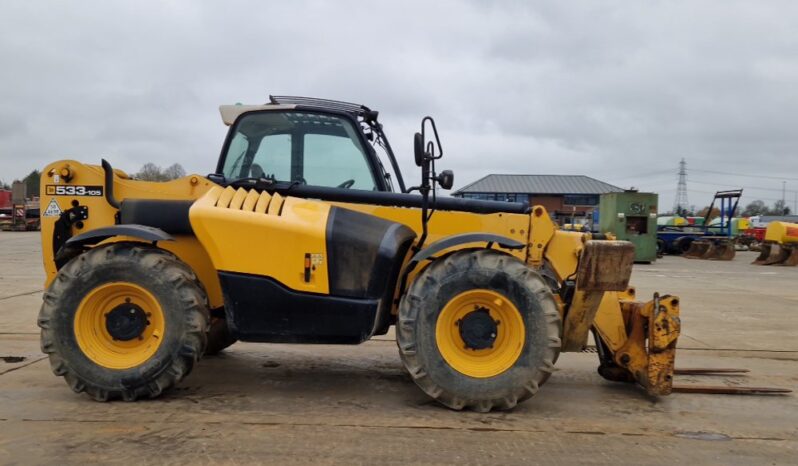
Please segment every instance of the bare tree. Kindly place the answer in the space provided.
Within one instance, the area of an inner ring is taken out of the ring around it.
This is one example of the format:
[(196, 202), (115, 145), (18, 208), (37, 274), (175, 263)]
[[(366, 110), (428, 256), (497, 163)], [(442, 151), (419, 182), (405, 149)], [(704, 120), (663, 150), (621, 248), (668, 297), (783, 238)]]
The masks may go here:
[(168, 181), (185, 176), (185, 171), (180, 164), (174, 164), (163, 170), (158, 166), (153, 163), (146, 163), (139, 172), (133, 175), (133, 178), (138, 180), (160, 182)]
[(781, 200), (779, 200), (774, 203), (774, 207), (769, 213), (772, 215), (790, 215), (791, 209), (787, 206), (785, 202)]
[(164, 170), (163, 175), (169, 180), (180, 178), (186, 176), (186, 172), (180, 164), (175, 163)]
[(768, 207), (763, 201), (759, 200), (755, 200), (746, 205), (742, 213), (743, 216), (753, 216), (766, 215), (769, 211)]
[(145, 181), (164, 181), (162, 171), (161, 173), (161, 168), (153, 163), (147, 163), (142, 166), (141, 170), (132, 176), (135, 179)]

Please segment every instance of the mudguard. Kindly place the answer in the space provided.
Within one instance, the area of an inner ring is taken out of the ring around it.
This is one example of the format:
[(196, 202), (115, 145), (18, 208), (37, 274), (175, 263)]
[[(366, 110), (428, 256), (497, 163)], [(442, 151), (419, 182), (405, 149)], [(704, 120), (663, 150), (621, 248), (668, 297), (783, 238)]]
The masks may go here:
[[(158, 241), (174, 241), (173, 237), (167, 233), (159, 229), (143, 225), (132, 224), (116, 225), (98, 228), (70, 238), (62, 243), (63, 239), (61, 236), (54, 236), (53, 249), (54, 261), (58, 270), (71, 259), (81, 253), (85, 246), (95, 245), (109, 238), (120, 236), (133, 237), (145, 241), (154, 243)], [(61, 235), (68, 236), (67, 231), (64, 231)], [(66, 229), (65, 225), (62, 229)]]
[(146, 241), (156, 242), (159, 241), (175, 241), (172, 236), (160, 229), (143, 225), (133, 224), (122, 224), (107, 227), (103, 227), (95, 229), (68, 239), (65, 244), (65, 247), (72, 248), (96, 244), (114, 236), (123, 236), (134, 237)]
[(471, 243), (485, 242), (489, 245), (495, 243), (501, 247), (507, 249), (522, 249), (525, 245), (519, 241), (499, 235), (490, 233), (466, 233), (449, 236), (433, 243), (416, 253), (406, 265), (404, 274), (406, 274), (413, 270), (418, 263), (431, 257), (440, 252), (455, 246)]

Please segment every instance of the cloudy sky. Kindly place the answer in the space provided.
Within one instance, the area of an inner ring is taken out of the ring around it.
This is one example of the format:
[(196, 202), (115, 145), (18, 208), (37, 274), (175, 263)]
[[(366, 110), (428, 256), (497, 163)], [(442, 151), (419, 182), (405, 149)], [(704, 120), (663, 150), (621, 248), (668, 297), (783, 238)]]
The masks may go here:
[(191, 172), (206, 174), (214, 167), (226, 131), (216, 109), (221, 103), (263, 103), (269, 94), (305, 95), (360, 102), (378, 110), (407, 177), (414, 182), (418, 175), (410, 161), (412, 134), (425, 114), (436, 116), (446, 155), (441, 167), (455, 170), (456, 188), (490, 173), (585, 174), (620, 186), (660, 192), (661, 211), (673, 206), (679, 159), (687, 159), (690, 203), (703, 207), (717, 188), (745, 187), (744, 201), (764, 198), (768, 204), (780, 198), (783, 180), (792, 207), (798, 185), (798, 3), (770, 1), (451, 2), (275, 1), (61, 1), (4, 0), (0, 6), (0, 179), (9, 182), (55, 159), (72, 158), (96, 164), (102, 156), (131, 173), (150, 160), (164, 166), (177, 162)]

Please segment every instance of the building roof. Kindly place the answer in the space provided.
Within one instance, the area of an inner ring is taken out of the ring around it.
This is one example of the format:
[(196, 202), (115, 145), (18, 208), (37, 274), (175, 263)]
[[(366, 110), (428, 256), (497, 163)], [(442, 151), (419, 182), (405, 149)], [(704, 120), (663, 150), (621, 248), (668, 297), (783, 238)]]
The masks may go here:
[(490, 174), (458, 190), (453, 194), (472, 193), (514, 193), (537, 194), (600, 194), (612, 192), (624, 192), (622, 188), (606, 183), (584, 175), (524, 175)]

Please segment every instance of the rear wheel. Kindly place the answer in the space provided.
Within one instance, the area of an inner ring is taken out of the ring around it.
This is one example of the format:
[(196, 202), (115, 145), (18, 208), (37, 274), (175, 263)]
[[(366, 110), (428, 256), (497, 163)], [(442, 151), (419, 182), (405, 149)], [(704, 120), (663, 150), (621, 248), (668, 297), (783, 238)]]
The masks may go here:
[(142, 397), (155, 397), (178, 382), (189, 373), (205, 349), (208, 326), (208, 308), (206, 295), (192, 270), (171, 253), (151, 246), (138, 243), (116, 243), (94, 248), (70, 261), (62, 268), (45, 294), (39, 317), (42, 351), (48, 354), (53, 372), (63, 377), (75, 392), (86, 392), (99, 401), (117, 398), (132, 400)]
[(534, 395), (551, 374), (561, 346), (561, 320), (552, 294), (541, 276), (514, 257), (492, 250), (457, 252), (432, 264), (417, 277), (401, 301), (397, 329), (397, 341), (403, 361), (414, 380), (426, 393), (451, 409), (469, 408), (484, 412), (494, 409), (510, 409), (520, 402)]

